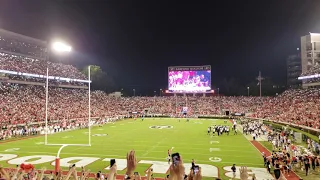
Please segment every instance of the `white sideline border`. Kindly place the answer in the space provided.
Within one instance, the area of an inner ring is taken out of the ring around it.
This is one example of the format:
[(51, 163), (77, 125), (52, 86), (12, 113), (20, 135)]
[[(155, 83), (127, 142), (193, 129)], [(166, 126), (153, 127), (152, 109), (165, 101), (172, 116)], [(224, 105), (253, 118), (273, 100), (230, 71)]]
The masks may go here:
[[(112, 156), (107, 154), (100, 154), (82, 153), (69, 153), (65, 152), (61, 154), (70, 155), (80, 155), (97, 156), (103, 156), (101, 157), (108, 156)], [(242, 156), (236, 155), (238, 156), (234, 156), (227, 154), (220, 154), (216, 156), (222, 157), (226, 157), (241, 158), (249, 158), (250, 156), (251, 155)], [(212, 156), (214, 154), (206, 154), (200, 153), (202, 154), (196, 153), (185, 153), (183, 154), (190, 155), (205, 156), (207, 158)], [(45, 152), (29, 152), (27, 153), (34, 154), (38, 154), (36, 153), (43, 154), (55, 154), (57, 153)], [(150, 154), (151, 152), (164, 154), (166, 152), (162, 151), (149, 151)], [(138, 151), (136, 150), (134, 151), (139, 152), (145, 153), (145, 150)], [(23, 151), (13, 151), (17, 153), (21, 152)], [(138, 155), (138, 157), (146, 157), (144, 156)], [(8, 152), (2, 151), (0, 151), (1, 152), (6, 153)], [(22, 152), (25, 153), (27, 152)]]
[[(167, 147), (168, 149), (168, 146), (161, 146), (155, 145), (153, 146), (152, 146), (150, 150), (147, 151), (152, 152), (158, 152), (165, 153), (165, 150), (161, 151), (153, 150), (157, 147)], [(213, 148), (218, 148), (221, 150), (219, 151), (230, 152), (239, 152), (239, 149), (235, 150), (229, 149), (221, 149), (221, 148), (217, 146)], [(244, 154), (250, 154), (250, 155), (255, 152), (257, 151), (254, 150), (252, 151), (245, 151), (241, 153)], [(203, 150), (208, 148), (189, 148), (187, 149), (194, 150)], [(28, 148), (29, 147), (35, 147), (33, 146), (19, 146), (19, 148), (24, 147)], [(87, 147), (91, 147), (88, 145), (81, 145), (82, 148)], [(116, 149), (112, 148), (112, 150), (118, 150), (120, 151), (124, 149)], [(136, 145), (131, 145), (133, 146), (129, 146), (132, 148), (137, 147)], [(187, 154), (200, 154), (198, 153), (184, 153)], [(58, 145), (53, 145), (51, 146), (53, 149), (53, 146), (57, 146)], [(72, 146), (80, 146), (78, 145), (69, 145)], [(138, 149), (134, 150), (137, 151), (141, 151)], [(209, 147), (208, 149), (212, 148), (213, 147)], [(3, 145), (2, 147), (4, 147)], [(145, 151), (144, 149), (143, 151)], [(56, 147), (55, 148), (56, 150)]]
[[(143, 142), (151, 142), (149, 141), (120, 141), (125, 144), (122, 145), (124, 146), (137, 147), (144, 146), (146, 145), (133, 144), (131, 145), (126, 145), (126, 143)], [(214, 147), (220, 148), (225, 147), (229, 147), (229, 145), (224, 145), (220, 143), (212, 143), (216, 146)], [(180, 146), (190, 146), (190, 144), (184, 143), (176, 143), (176, 145)], [(208, 144), (210, 144), (210, 140), (209, 143), (198, 144), (191, 144), (193, 145), (204, 146), (208, 146)], [(28, 146), (24, 145), (18, 145), (21, 147), (35, 147), (32, 145)], [(1, 147), (9, 146), (11, 147), (12, 145), (1, 144), (0, 148)], [(188, 147), (188, 149), (196, 149), (194, 150), (200, 149), (204, 149), (202, 148), (190, 148)], [(35, 142), (35, 144), (37, 145), (45, 145), (43, 144), (36, 144), (36, 143), (40, 143), (39, 142)], [(167, 146), (162, 146), (164, 145), (160, 146), (160, 145), (156, 147), (169, 147)], [(97, 144), (98, 143), (93, 143), (91, 144), (92, 146)], [(232, 146), (236, 148), (239, 147), (243, 147), (241, 146)], [(108, 141), (111, 143), (115, 143), (117, 142), (112, 142)], [(108, 140), (110, 139), (105, 139)]]

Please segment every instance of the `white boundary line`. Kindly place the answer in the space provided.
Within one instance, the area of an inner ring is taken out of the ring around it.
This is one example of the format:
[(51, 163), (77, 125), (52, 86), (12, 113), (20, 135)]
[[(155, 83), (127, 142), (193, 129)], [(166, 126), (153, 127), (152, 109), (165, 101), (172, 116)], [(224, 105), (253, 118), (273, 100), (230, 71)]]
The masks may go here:
[[(135, 147), (145, 147), (145, 145), (130, 144), (126, 144), (126, 141), (120, 141), (122, 142), (124, 147), (126, 146)], [(182, 147), (185, 146), (190, 146), (190, 144), (181, 145), (177, 143), (175, 144), (181, 148), (186, 148), (188, 149), (201, 150), (205, 148), (196, 148)], [(212, 146), (214, 146), (216, 148), (230, 147), (230, 145), (222, 145), (219, 143), (212, 143), (211, 147)], [(9, 145), (3, 144), (2, 143), (0, 147), (4, 147), (8, 146), (12, 147), (12, 144)], [(19, 145), (19, 147), (34, 147), (34, 145), (30, 146), (23, 145)], [(210, 140), (209, 143), (203, 144), (201, 145), (204, 146), (208, 146), (209, 148), (210, 144)], [(242, 146), (234, 146), (232, 147), (239, 148), (237, 151), (239, 151), (240, 148), (238, 147), (244, 147)], [(157, 145), (157, 147), (169, 147), (167, 146), (163, 146)], [(37, 143), (39, 142), (35, 142), (35, 144), (37, 145), (45, 145), (43, 144), (36, 144)], [(113, 142), (107, 141), (109, 142), (107, 143), (115, 143)], [(223, 151), (227, 151), (229, 150), (225, 150)], [(106, 140), (108, 140), (107, 138)], [(251, 152), (250, 150), (249, 152)]]
[[(107, 154), (100, 154), (82, 153), (68, 153), (66, 152), (62, 154), (69, 155), (81, 155), (98, 156), (112, 156)], [(225, 157), (242, 158), (247, 158), (251, 157), (250, 155), (244, 156), (234, 156), (227, 154), (220, 154), (215, 156)], [(207, 156), (213, 157), (211, 156), (214, 154), (210, 153), (212, 154), (194, 153), (184, 153), (182, 154), (190, 155)], [(40, 154), (46, 154), (46, 153), (50, 154), (54, 154), (56, 153), (44, 152), (29, 152), (27, 153), (35, 154), (39, 153)], [(159, 153), (163, 154), (165, 152), (163, 151), (149, 151), (149, 153), (152, 152)], [(15, 151), (13, 152), (20, 153), (26, 153), (26, 151), (24, 151), (18, 150), (20, 151)], [(145, 150), (140, 150), (142, 151), (136, 150), (134, 151), (139, 152), (145, 152)], [(7, 153), (6, 151), (0, 151), (0, 152)], [(138, 157), (141, 157), (139, 154)], [(113, 148), (112, 150), (114, 150)], [(144, 155), (143, 157), (145, 157)]]
[[(149, 154), (150, 150), (152, 152), (155, 152), (153, 151), (157, 146), (158, 148), (158, 145), (163, 141), (168, 139), (166, 138), (161, 138), (163, 139), (156, 144), (157, 145), (152, 146), (152, 148), (146, 151), (142, 156), (143, 157)], [(162, 151), (161, 150), (161, 152), (162, 152)]]
[[(185, 150), (185, 149), (192, 150), (203, 150), (212, 148), (215, 149), (220, 149), (219, 151), (230, 152), (239, 152), (239, 149), (232, 150), (230, 149), (222, 149), (221, 148), (217, 146), (214, 147), (210, 146), (212, 147), (200, 148), (183, 148), (179, 147), (180, 149)], [(168, 149), (168, 146), (162, 146), (154, 145), (156, 146), (152, 146), (152, 148), (147, 151), (152, 152), (158, 152), (165, 153), (165, 150), (160, 151), (154, 150), (157, 147), (167, 147)], [(250, 155), (254, 152), (252, 151), (243, 151), (242, 154), (248, 154)], [(111, 148), (111, 150), (122, 151), (123, 149), (124, 148), (119, 149), (121, 148), (115, 149), (116, 148)], [(87, 146), (83, 145), (82, 144), (81, 148), (89, 147), (93, 147), (92, 146), (86, 145)], [(24, 147), (35, 147), (33, 146), (19, 146), (19, 148)], [(135, 149), (135, 151), (139, 152), (140, 151), (146, 151), (144, 150)], [(183, 153), (186, 154), (200, 154), (198, 153)], [(133, 146), (129, 146), (132, 148), (136, 147), (135, 145), (131, 145)], [(76, 149), (72, 149), (73, 152)], [(76, 146), (78, 145), (74, 145), (72, 146)], [(202, 154), (201, 152), (200, 156)], [(53, 145), (52, 147), (54, 147)], [(98, 148), (97, 146), (96, 148)]]

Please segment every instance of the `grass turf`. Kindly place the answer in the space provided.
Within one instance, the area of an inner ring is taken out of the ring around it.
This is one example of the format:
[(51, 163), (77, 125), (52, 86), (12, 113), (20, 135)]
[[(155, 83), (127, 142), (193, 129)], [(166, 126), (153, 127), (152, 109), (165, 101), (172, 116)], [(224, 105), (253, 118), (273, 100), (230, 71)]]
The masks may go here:
[[(108, 167), (109, 163), (101, 160), (105, 158), (125, 159), (126, 154), (129, 150), (134, 149), (138, 160), (166, 161), (167, 154), (167, 150), (174, 146), (173, 153), (178, 151), (183, 158), (184, 163), (190, 163), (191, 159), (195, 159), (196, 163), (213, 165), (219, 168), (219, 176), (223, 179), (229, 179), (224, 174), (223, 167), (235, 164), (239, 166), (263, 167), (263, 160), (260, 154), (241, 133), (234, 136), (232, 130), (229, 136), (225, 134), (221, 136), (212, 138), (207, 135), (207, 127), (214, 124), (224, 124), (224, 120), (207, 120), (191, 119), (189, 123), (184, 120), (180, 122), (176, 119), (154, 118), (149, 118), (142, 121), (140, 119), (119, 121), (114, 124), (108, 124), (101, 127), (94, 127), (91, 131), (91, 135), (102, 134), (108, 134), (105, 136), (92, 136), (92, 147), (76, 146), (68, 146), (63, 149), (60, 156), (61, 158), (72, 157), (98, 157), (100, 159), (85, 167), (93, 172), (101, 171), (108, 172), (103, 168)], [(0, 153), (5, 154), (15, 154), (19, 156), (44, 155), (50, 155), (55, 156), (61, 146), (47, 146), (40, 143), (44, 142), (44, 136), (32, 138), (0, 144)], [(48, 136), (48, 143), (67, 144), (88, 144), (88, 129), (82, 129), (73, 131), (63, 132)], [(151, 165), (149, 164), (138, 164), (137, 170), (141, 175)], [(174, 127), (169, 129), (153, 129), (149, 126), (162, 126), (169, 125)], [(35, 166), (39, 168), (44, 166), (48, 169), (55, 169), (49, 162)], [(220, 162), (213, 162), (208, 159), (211, 157), (218, 157), (223, 160)], [(15, 167), (6, 163), (7, 161), (0, 161), (1, 164), (7, 167)], [(155, 174), (155, 177), (164, 177), (164, 174)], [(220, 148), (217, 150), (210, 152), (210, 148)], [(211, 144), (210, 141), (218, 141), (220, 142)], [(121, 171), (117, 174), (124, 174), (126, 171)], [(203, 178), (207, 180), (213, 178)], [(21, 148), (15, 150), (12, 148)]]

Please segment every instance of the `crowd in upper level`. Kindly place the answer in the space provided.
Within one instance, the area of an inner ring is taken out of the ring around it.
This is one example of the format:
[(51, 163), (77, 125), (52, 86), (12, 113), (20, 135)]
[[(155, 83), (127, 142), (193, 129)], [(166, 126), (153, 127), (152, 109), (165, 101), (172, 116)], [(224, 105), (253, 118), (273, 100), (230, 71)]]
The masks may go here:
[(56, 76), (65, 78), (78, 79), (79, 79), (83, 80), (87, 78), (75, 67), (71, 65), (67, 65), (60, 63), (55, 63), (48, 61), (31, 58), (27, 57), (8, 54), (0, 52), (0, 70), (5, 70), (19, 72), (23, 73), (27, 73), (39, 75), (46, 75), (47, 71), (47, 67), (49, 70), (49, 76)]
[[(307, 72), (303, 73), (302, 72), (302, 76), (306, 76), (311, 75), (320, 74), (320, 64), (316, 64), (316, 65), (310, 68)], [(311, 83), (320, 82), (320, 78), (310, 78), (312, 79), (307, 79), (306, 82)]]

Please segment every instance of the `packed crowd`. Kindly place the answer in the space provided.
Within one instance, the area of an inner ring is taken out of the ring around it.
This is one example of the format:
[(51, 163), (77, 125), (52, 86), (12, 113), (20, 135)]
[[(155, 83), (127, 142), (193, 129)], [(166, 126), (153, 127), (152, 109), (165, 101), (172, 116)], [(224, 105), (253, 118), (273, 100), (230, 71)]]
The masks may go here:
[[(204, 115), (223, 114), (223, 110), (228, 110), (232, 113), (249, 113), (250, 116), (258, 118), (266, 118), (274, 120), (285, 121), (293, 124), (304, 125), (316, 128), (320, 128), (320, 89), (311, 89), (307, 90), (289, 90), (277, 97), (228, 97), (224, 96), (216, 97), (139, 97), (117, 98), (110, 97), (102, 91), (93, 91), (91, 94), (91, 117), (113, 117), (121, 115), (126, 115), (130, 112), (141, 112), (148, 108), (150, 113), (154, 113), (173, 116), (177, 115), (181, 111), (182, 107), (188, 107), (188, 114), (195, 116)], [(38, 121), (43, 121), (45, 117), (45, 89), (40, 86), (31, 86), (2, 83), (0, 86), (0, 123), (6, 123), (13, 124)], [(48, 119), (53, 120), (85, 118), (88, 117), (88, 94), (87, 90), (75, 89), (65, 89), (50, 87), (49, 94)], [(42, 75), (46, 75), (46, 68), (49, 67), (50, 71), (49, 75), (80, 79), (85, 79), (85, 76), (73, 66), (19, 56), (11, 55), (4, 53), (0, 53), (0, 69), (21, 72), (32, 73)], [(318, 72), (316, 65), (312, 73)], [(15, 78), (19, 79), (20, 76)], [(23, 80), (28, 81), (28, 79)]]
[(291, 123), (291, 124), (302, 125), (319, 129), (320, 125), (320, 89), (297, 89), (291, 90), (286, 91), (282, 94), (276, 97), (271, 97), (265, 98), (264, 102), (261, 105), (257, 106), (252, 115), (253, 117), (264, 118), (280, 121)]
[[(192, 116), (211, 115), (216, 114), (220, 115), (224, 114), (224, 110), (228, 110), (232, 113), (248, 113), (250, 117), (270, 119), (300, 125), (304, 125), (315, 128), (320, 128), (320, 89), (314, 89), (302, 90), (289, 90), (276, 97), (226, 97), (222, 96), (210, 97), (185, 97), (181, 96), (159, 97), (124, 97), (118, 98), (109, 96), (105, 93), (101, 91), (91, 91), (91, 117), (107, 118), (111, 118), (119, 116), (126, 116), (130, 112), (143, 112), (147, 109), (149, 113), (173, 116), (180, 114), (182, 107), (188, 107), (188, 115)], [(44, 121), (45, 117), (45, 88), (41, 86), (23, 85), (0, 83), (0, 124), (17, 124)], [(84, 89), (67, 89), (50, 87), (48, 97), (49, 97), (48, 106), (48, 120), (79, 119), (84, 119), (88, 117), (88, 91)]]
[(272, 144), (273, 150), (271, 156), (268, 157), (263, 153), (265, 166), (270, 173), (271, 167), (280, 171), (284, 174), (288, 174), (292, 171), (304, 171), (307, 177), (311, 172), (315, 172), (319, 170), (320, 162), (320, 156), (316, 156), (319, 154), (319, 143), (307, 138), (307, 148), (296, 144), (295, 141), (293, 132), (287, 130), (283, 130), (280, 132), (274, 131), (270, 131), (268, 135), (268, 139)]
[(316, 64), (316, 65), (310, 68), (307, 72), (303, 73), (301, 74), (305, 76), (309, 75), (320, 74), (320, 64)]

